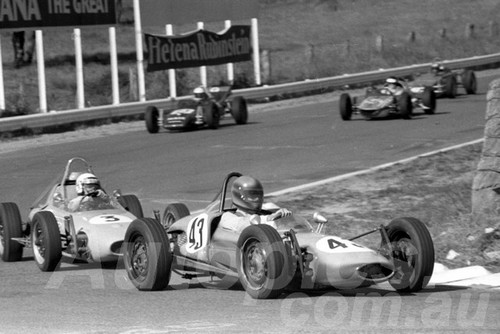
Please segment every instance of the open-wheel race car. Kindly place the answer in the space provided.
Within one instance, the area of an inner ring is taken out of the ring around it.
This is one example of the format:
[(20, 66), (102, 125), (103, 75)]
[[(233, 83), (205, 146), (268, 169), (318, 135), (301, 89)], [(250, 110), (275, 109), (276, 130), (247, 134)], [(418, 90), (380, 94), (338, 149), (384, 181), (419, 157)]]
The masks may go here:
[(437, 98), (445, 97), (450, 98), (455, 98), (458, 93), (458, 88), (463, 88), (466, 94), (476, 94), (477, 90), (477, 79), (474, 71), (470, 69), (461, 69), (453, 70), (444, 66), (441, 62), (436, 62), (431, 65), (431, 71), (418, 77), (412, 84), (412, 88), (432, 86)]
[[(395, 219), (385, 226), (381, 226), (360, 235), (347, 239), (321, 232), (328, 220), (318, 213), (313, 214), (314, 227), (308, 220), (298, 215), (279, 216), (270, 224), (250, 224), (239, 232), (225, 227), (221, 222), (223, 215), (236, 210), (230, 196), (226, 197), (232, 184), (242, 174), (233, 172), (227, 175), (220, 191), (211, 203), (201, 212), (191, 214), (183, 203), (174, 203), (167, 206), (162, 217), (146, 218), (134, 220), (127, 230), (125, 241), (124, 265), (130, 280), (138, 290), (161, 290), (168, 286), (172, 271), (185, 278), (212, 276), (239, 282), (249, 295), (256, 299), (275, 298), (285, 291), (301, 289), (347, 288), (351, 289), (388, 281), (398, 292), (415, 292), (424, 288), (432, 275), (434, 264), (434, 246), (429, 232), (424, 224), (416, 218), (403, 217)], [(378, 249), (371, 249), (353, 240), (375, 232), (381, 233), (381, 241)], [(270, 213), (280, 208), (270, 203), (264, 203), (262, 208)]]
[(211, 129), (218, 129), (220, 121), (230, 115), (233, 117), (236, 124), (246, 124), (248, 120), (248, 115), (247, 104), (245, 98), (241, 96), (232, 96), (232, 86), (221, 86), (208, 88), (201, 86), (194, 89), (194, 97), (187, 99), (179, 100), (176, 109), (169, 111), (152, 106), (147, 107), (144, 115), (146, 127), (149, 133), (157, 133), (161, 127), (170, 130), (183, 130), (194, 129), (202, 127), (207, 127)]
[(367, 120), (392, 116), (398, 116), (404, 119), (411, 119), (413, 114), (414, 109), (419, 108), (426, 114), (434, 114), (436, 107), (436, 96), (431, 86), (416, 87), (412, 87), (402, 78), (389, 77), (386, 82), (382, 87), (371, 87), (367, 88), (361, 102), (357, 103), (358, 97), (353, 98), (347, 93), (342, 93), (339, 99), (339, 109), (342, 120), (351, 120), (353, 114), (360, 114), (363, 118)]
[[(135, 219), (143, 217), (143, 212), (141, 204), (135, 195), (121, 195), (117, 189), (112, 195), (105, 194), (89, 163), (84, 159), (77, 156), (68, 161), (63, 172), (35, 202), (29, 211), (27, 222), (22, 220), (18, 206), (12, 202), (0, 203), (0, 254), (3, 261), (8, 262), (18, 261), (22, 259), (24, 247), (32, 248), (35, 262), (42, 271), (53, 271), (58, 268), (63, 256), (69, 258), (88, 262), (115, 263), (121, 256), (122, 245), (128, 225)], [(80, 187), (92, 187), (96, 192), (85, 192), (79, 195), (77, 187), (81, 179)], [(96, 195), (98, 191), (96, 185), (99, 185), (101, 197)], [(91, 180), (88, 185), (86, 180)]]

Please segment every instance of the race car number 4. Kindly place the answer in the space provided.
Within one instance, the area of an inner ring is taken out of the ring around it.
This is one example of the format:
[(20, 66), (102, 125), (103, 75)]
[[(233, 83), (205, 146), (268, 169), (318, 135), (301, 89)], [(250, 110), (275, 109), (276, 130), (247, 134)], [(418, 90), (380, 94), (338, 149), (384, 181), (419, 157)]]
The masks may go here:
[(188, 238), (186, 246), (186, 251), (189, 253), (195, 253), (203, 249), (207, 246), (209, 233), (208, 228), (208, 215), (205, 214), (201, 214), (190, 221), (187, 228)]
[(347, 240), (340, 239), (329, 236), (321, 239), (317, 241), (316, 245), (317, 249), (323, 252), (329, 253), (348, 252), (352, 252), (354, 247), (361, 248), (365, 248), (361, 246), (351, 242)]

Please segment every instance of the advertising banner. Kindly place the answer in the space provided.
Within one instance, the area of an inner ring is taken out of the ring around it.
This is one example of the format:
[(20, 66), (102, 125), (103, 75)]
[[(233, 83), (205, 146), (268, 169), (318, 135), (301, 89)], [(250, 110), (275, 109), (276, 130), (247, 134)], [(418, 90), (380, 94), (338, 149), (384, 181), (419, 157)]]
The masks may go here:
[(147, 52), (148, 72), (171, 69), (205, 66), (206, 65), (217, 65), (251, 60), (252, 49), (251, 46), (251, 27), (244, 25), (234, 25), (220, 33), (215, 33), (200, 29), (191, 34), (179, 36), (172, 36), (145, 34), (145, 41)]
[(115, 0), (0, 0), (0, 29), (21, 30), (25, 28), (38, 29), (49, 27), (57, 27), (68, 26), (73, 27), (103, 25), (116, 25), (116, 19)]

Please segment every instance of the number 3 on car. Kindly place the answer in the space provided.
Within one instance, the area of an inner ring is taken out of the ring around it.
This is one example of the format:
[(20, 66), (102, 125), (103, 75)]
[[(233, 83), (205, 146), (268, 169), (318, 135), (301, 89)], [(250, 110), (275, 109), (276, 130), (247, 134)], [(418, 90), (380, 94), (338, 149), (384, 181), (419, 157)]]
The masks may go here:
[(209, 234), (208, 225), (208, 214), (202, 214), (197, 216), (190, 221), (187, 228), (188, 234), (188, 238), (186, 247), (186, 251), (192, 254), (204, 249), (207, 245), (208, 241), (208, 232)]

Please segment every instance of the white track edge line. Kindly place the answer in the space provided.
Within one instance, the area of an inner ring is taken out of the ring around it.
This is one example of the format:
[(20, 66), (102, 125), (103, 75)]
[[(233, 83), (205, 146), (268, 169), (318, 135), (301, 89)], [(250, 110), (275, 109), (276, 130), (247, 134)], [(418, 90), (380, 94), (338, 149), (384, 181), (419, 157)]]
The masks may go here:
[(397, 161), (384, 164), (373, 167), (367, 169), (336, 176), (321, 180), (285, 189), (273, 192), (266, 195), (266, 197), (274, 197), (282, 195), (293, 192), (298, 192), (309, 188), (323, 185), (356, 176), (366, 174), (385, 168), (390, 167), (397, 164), (402, 164), (407, 163), (422, 157), (425, 157), (449, 151), (482, 142), (484, 138), (479, 139), (464, 143), (433, 151), (408, 158)]

